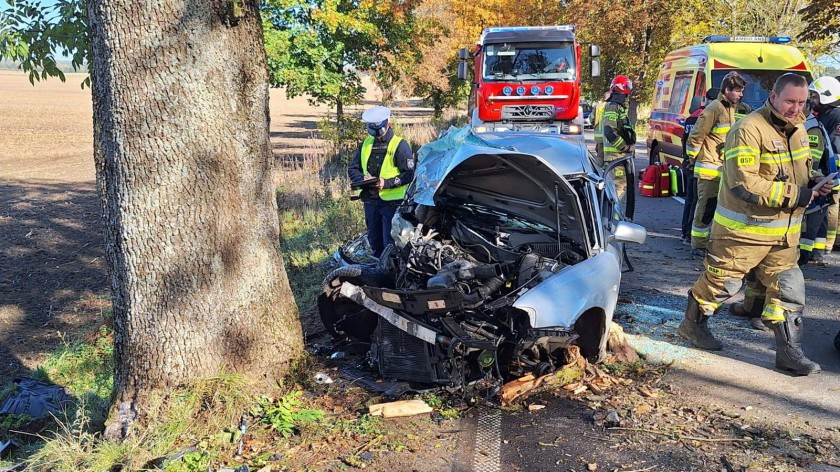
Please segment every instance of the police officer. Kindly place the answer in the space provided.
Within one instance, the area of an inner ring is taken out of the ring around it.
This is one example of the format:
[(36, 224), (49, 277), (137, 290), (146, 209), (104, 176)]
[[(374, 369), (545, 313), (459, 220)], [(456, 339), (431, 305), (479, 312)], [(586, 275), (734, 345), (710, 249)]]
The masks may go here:
[(398, 206), (404, 198), (408, 185), (414, 178), (415, 160), (410, 146), (403, 138), (395, 136), (389, 122), (391, 113), (387, 107), (377, 106), (364, 111), (362, 117), (369, 135), (362, 143), (349, 163), (348, 174), (351, 182), (356, 183), (376, 179), (373, 183), (360, 189), (360, 197), (364, 204), (368, 240), (374, 256), (379, 257), (387, 245), (394, 243), (391, 234), (391, 222)]
[(734, 71), (727, 74), (721, 82), (721, 92), (718, 97), (706, 106), (689, 135), (686, 147), (686, 153), (694, 170), (694, 175), (697, 185), (697, 198), (691, 232), (691, 245), (693, 249), (701, 251), (706, 249), (708, 238), (717, 201), (723, 163), (723, 147), (726, 136), (736, 119), (736, 106), (741, 100), (746, 83), (741, 75)]
[(722, 345), (710, 332), (707, 322), (726, 300), (736, 294), (746, 273), (754, 268), (756, 276), (766, 288), (766, 302), (760, 318), (773, 331), (776, 339), (776, 367), (800, 375), (808, 375), (820, 371), (820, 366), (807, 358), (801, 348), (805, 299), (803, 275), (797, 264), (799, 235), (804, 210), (814, 198), (831, 193), (831, 185), (811, 189), (810, 156), (808, 136), (802, 125), (805, 120), (803, 110), (808, 97), (808, 82), (800, 75), (787, 73), (777, 79), (766, 104), (735, 124), (727, 137), (724, 148), (724, 167), (718, 202), (705, 259), (706, 270), (689, 292), (685, 317), (677, 332), (698, 348), (709, 350), (722, 350)]
[[(627, 100), (632, 92), (633, 86), (631, 81), (624, 75), (618, 75), (612, 81), (610, 87), (610, 93), (603, 111), (603, 115), (599, 120), (598, 128), (603, 141), (603, 165), (608, 166), (611, 162), (632, 154), (636, 139), (636, 134), (627, 114)], [(619, 198), (623, 200), (626, 190), (626, 178), (623, 168), (619, 166), (611, 171)]]

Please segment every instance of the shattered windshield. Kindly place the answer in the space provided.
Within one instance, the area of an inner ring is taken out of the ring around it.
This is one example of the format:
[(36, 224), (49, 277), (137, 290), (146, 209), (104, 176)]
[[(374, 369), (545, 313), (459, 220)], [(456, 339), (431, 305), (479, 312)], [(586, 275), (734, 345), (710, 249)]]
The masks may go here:
[(572, 41), (571, 42), (490, 44), (484, 47), (483, 77), (485, 81), (542, 80), (575, 81), (577, 69)]

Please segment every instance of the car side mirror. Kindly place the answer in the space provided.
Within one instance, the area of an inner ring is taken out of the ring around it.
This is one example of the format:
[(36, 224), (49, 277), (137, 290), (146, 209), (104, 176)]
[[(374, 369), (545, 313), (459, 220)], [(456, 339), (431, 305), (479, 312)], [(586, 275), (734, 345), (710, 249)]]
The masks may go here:
[(458, 59), (461, 61), (467, 61), (469, 58), (469, 52), (467, 48), (460, 48), (458, 52)]
[(616, 223), (614, 234), (615, 240), (625, 242), (643, 244), (646, 239), (646, 229), (638, 224), (626, 221), (620, 221)]
[(591, 44), (590, 47), (590, 56), (594, 58), (600, 56), (601, 53), (599, 45)]

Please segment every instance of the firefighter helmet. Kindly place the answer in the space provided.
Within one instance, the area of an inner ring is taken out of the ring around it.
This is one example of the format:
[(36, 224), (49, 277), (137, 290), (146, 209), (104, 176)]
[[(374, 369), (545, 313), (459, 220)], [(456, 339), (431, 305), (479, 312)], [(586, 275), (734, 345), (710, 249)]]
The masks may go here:
[(633, 87), (631, 80), (627, 76), (623, 75), (617, 75), (612, 81), (610, 85), (610, 91), (615, 92), (621, 93), (626, 95), (630, 95), (632, 91)]
[(817, 94), (821, 105), (827, 105), (836, 106), (840, 105), (840, 81), (833, 77), (829, 76), (824, 76), (818, 78), (811, 83), (808, 90)]

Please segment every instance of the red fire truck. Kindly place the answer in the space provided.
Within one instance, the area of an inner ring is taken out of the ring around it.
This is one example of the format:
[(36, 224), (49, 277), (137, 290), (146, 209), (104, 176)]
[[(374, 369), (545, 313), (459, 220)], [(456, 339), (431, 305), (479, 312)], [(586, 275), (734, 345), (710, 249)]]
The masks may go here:
[[(469, 50), (465, 48), (459, 51), (458, 77), (466, 81), (469, 59), (474, 59), (475, 80), (471, 84), (469, 107), (471, 124), (476, 131), (532, 130), (568, 134), (581, 134), (583, 130), (583, 117), (579, 106), (582, 64), (580, 44), (576, 42), (574, 24), (538, 27), (492, 27), (483, 31), (476, 46)], [(600, 75), (600, 63), (596, 58), (601, 54), (598, 45), (590, 45), (591, 77)]]

